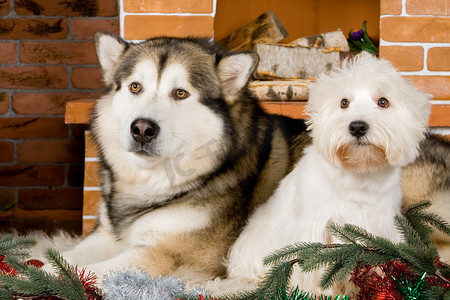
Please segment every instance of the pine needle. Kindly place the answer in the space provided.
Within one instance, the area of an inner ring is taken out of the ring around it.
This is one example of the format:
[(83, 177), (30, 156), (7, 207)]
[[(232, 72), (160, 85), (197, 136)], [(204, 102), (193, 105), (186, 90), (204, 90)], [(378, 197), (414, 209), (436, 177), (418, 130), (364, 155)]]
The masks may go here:
[(412, 205), (405, 209), (403, 213), (404, 217), (408, 220), (413, 228), (418, 232), (422, 232), (421, 228), (427, 224), (439, 230), (445, 234), (450, 236), (450, 224), (444, 219), (436, 214), (423, 211), (432, 205), (429, 201), (422, 201)]
[(31, 248), (36, 244), (36, 240), (30, 237), (22, 237), (20, 236), (15, 239), (13, 235), (9, 234), (0, 238), (0, 253), (5, 256), (16, 256), (22, 258), (28, 257), (29, 256), (27, 252), (21, 251), (24, 249)]
[(414, 245), (418, 248), (423, 251), (427, 248), (426, 244), (416, 230), (413, 228), (405, 217), (398, 215), (394, 217), (394, 223), (397, 228), (397, 230), (401, 233), (403, 240), (407, 243)]
[(269, 266), (273, 266), (278, 264), (284, 261), (289, 260), (296, 258), (310, 257), (310, 256), (314, 255), (318, 252), (323, 249), (323, 244), (319, 243), (311, 243), (301, 242), (295, 244), (286, 246), (272, 253), (264, 258), (264, 265)]
[[(53, 268), (57, 270), (60, 276), (61, 280), (57, 282), (53, 282), (53, 287), (57, 293), (59, 295), (66, 298), (73, 299), (87, 299), (83, 285), (74, 271), (74, 269), (63, 258), (55, 249), (49, 248), (45, 253), (46, 258), (48, 259)], [(58, 284), (62, 281), (62, 285)]]
[(325, 270), (321, 278), (319, 283), (322, 288), (325, 289), (331, 287), (336, 280), (337, 274), (339, 270), (343, 267), (342, 263), (338, 262), (330, 264), (329, 265)]

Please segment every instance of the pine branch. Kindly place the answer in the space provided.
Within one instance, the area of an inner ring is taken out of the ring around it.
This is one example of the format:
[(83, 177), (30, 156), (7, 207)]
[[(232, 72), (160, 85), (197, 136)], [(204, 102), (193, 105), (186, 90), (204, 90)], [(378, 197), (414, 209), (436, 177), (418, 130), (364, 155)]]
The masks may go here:
[(1, 286), (0, 287), (0, 300), (11, 300), (14, 296), (14, 294), (6, 288)]
[[(46, 258), (48, 259), (53, 268), (57, 270), (60, 276), (61, 280), (60, 282), (51, 282), (54, 284), (53, 287), (58, 295), (70, 299), (87, 299), (83, 285), (80, 281), (73, 268), (63, 258), (55, 249), (48, 249), (45, 253)], [(61, 282), (65, 283), (62, 285), (58, 284)]]
[(436, 214), (423, 211), (431, 206), (431, 202), (427, 201), (422, 201), (412, 205), (405, 209), (402, 214), (410, 223), (412, 227), (416, 230), (420, 232), (421, 231), (416, 228), (427, 224), (442, 232), (447, 235), (450, 235), (450, 224), (444, 219)]
[(36, 243), (36, 240), (30, 237), (19, 237), (15, 238), (11, 233), (0, 238), (0, 253), (5, 256), (14, 256), (22, 259), (28, 257), (28, 253), (21, 250), (33, 247)]
[(348, 230), (345, 228), (333, 222), (331, 222), (327, 227), (328, 231), (334, 236), (336, 237), (344, 243), (347, 243), (358, 244), (358, 240), (356, 239), (361, 235), (358, 235), (350, 234)]
[(2, 285), (15, 294), (18, 294), (26, 296), (34, 296), (38, 295), (46, 297), (51, 295), (45, 287), (40, 284), (36, 284), (36, 282), (28, 279), (24, 276), (24, 277), (19, 278), (15, 276), (7, 274), (1, 274), (0, 279)]
[[(342, 227), (334, 223), (330, 223), (328, 227), (331, 233), (338, 231), (344, 232), (353, 239), (357, 241), (364, 246), (365, 251), (377, 251), (390, 257), (398, 256), (398, 252), (395, 244), (391, 241), (383, 237), (375, 236), (364, 229), (354, 225), (348, 224), (344, 224)], [(341, 246), (343, 244), (337, 244)]]
[(342, 245), (335, 244), (331, 245), (324, 245), (323, 250), (318, 252), (314, 255), (309, 257), (305, 257), (301, 263), (302, 270), (306, 272), (310, 272), (316, 270), (329, 264), (336, 264), (343, 265), (347, 262), (357, 259), (364, 251), (363, 246), (356, 244), (346, 244)]
[(24, 249), (32, 246), (36, 243), (33, 239), (25, 237), (14, 238), (10, 234), (0, 238), (0, 248), (4, 257), (4, 261), (14, 270), (18, 272), (17, 275), (9, 274), (4, 271), (0, 271), (0, 294), (1, 292), (0, 300), (5, 299), (12, 299), (12, 295), (50, 297), (55, 296), (67, 299), (76, 300), (84, 300), (88, 298), (83, 284), (78, 277), (75, 271), (62, 257), (56, 250), (48, 249), (45, 255), (52, 265), (58, 272), (60, 276), (56, 276), (34, 266), (23, 263), (23, 258), (28, 257), (28, 253)]
[(391, 259), (392, 261), (392, 256), (387, 255), (379, 252), (377, 251), (372, 251), (372, 249), (366, 248), (365, 249), (364, 256), (363, 254), (360, 258), (360, 263), (364, 265), (377, 265), (389, 262)]
[(394, 223), (397, 229), (402, 235), (402, 239), (408, 244), (414, 245), (421, 250), (424, 251), (428, 248), (427, 244), (421, 237), (418, 233), (410, 224), (406, 218), (402, 216), (396, 215), (394, 218)]
[(419, 202), (411, 204), (411, 205), (403, 209), (401, 214), (405, 216), (410, 215), (414, 215), (427, 209), (431, 206), (431, 202), (429, 201), (419, 201)]
[(331, 287), (336, 280), (336, 277), (339, 270), (343, 267), (342, 263), (338, 262), (334, 262), (336, 263), (330, 263), (326, 269), (325, 270), (320, 280), (319, 285), (324, 289)]
[(289, 245), (278, 250), (277, 250), (264, 258), (264, 265), (269, 266), (273, 266), (285, 261), (290, 260), (296, 257), (308, 257), (314, 255), (324, 247), (322, 243), (310, 243), (303, 242), (292, 245)]
[(267, 275), (258, 288), (252, 292), (248, 293), (243, 293), (239, 295), (234, 295), (229, 298), (237, 300), (241, 299), (270, 300), (272, 296), (276, 299), (281, 296), (280, 293), (282, 291), (288, 286), (288, 281), (292, 272), (292, 265), (288, 262), (284, 262), (273, 267), (268, 271)]
[[(421, 202), (407, 209), (404, 216), (396, 216), (394, 221), (399, 232), (403, 236), (404, 242), (395, 243), (385, 238), (373, 235), (364, 229), (350, 224), (346, 224), (342, 226), (332, 223), (328, 227), (329, 231), (340, 240), (346, 242), (343, 244), (299, 243), (282, 248), (265, 258), (264, 263), (273, 266), (287, 259), (290, 265), (299, 264), (303, 271), (307, 272), (326, 267), (325, 273), (321, 279), (320, 284), (324, 289), (328, 288), (337, 280), (345, 280), (352, 271), (359, 265), (375, 266), (384, 264), (392, 260), (398, 260), (410, 266), (420, 273), (427, 272), (445, 282), (449, 282), (441, 273), (450, 273), (446, 265), (438, 271), (436, 264), (438, 260), (438, 253), (435, 247), (431, 243), (429, 237), (431, 225), (449, 235), (450, 228), (446, 222), (437, 215), (424, 212), (429, 206), (429, 202)], [(260, 295), (262, 284), (255, 295)], [(287, 283), (289, 279), (282, 279)]]

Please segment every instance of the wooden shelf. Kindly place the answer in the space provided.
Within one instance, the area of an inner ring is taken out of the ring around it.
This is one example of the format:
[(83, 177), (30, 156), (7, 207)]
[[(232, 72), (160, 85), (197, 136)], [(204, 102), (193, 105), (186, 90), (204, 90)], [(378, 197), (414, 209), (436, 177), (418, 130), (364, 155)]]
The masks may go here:
[[(70, 101), (66, 103), (65, 124), (85, 124), (89, 123), (91, 113), (96, 101), (95, 99), (82, 99), (78, 100)], [(295, 118), (306, 118), (307, 116), (304, 112), (306, 101), (287, 101), (285, 102), (261, 102), (262, 107), (268, 112), (274, 114), (279, 114)], [(431, 115), (429, 119), (429, 126), (434, 127), (450, 127), (450, 105), (438, 104), (434, 104), (432, 107)]]

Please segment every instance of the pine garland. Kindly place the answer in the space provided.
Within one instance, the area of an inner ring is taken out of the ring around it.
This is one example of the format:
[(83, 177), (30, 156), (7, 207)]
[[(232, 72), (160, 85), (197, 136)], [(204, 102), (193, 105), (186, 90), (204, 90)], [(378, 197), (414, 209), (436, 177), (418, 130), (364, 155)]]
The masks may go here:
[[(258, 288), (252, 291), (226, 295), (217, 298), (191, 293), (178, 298), (196, 300), (213, 299), (298, 300), (349, 300), (348, 296), (342, 295), (334, 296), (314, 295), (298, 287), (288, 288), (293, 266), (297, 264), (306, 272), (322, 268), (326, 268), (319, 284), (325, 289), (337, 281), (347, 280), (351, 274), (351, 282), (361, 289), (356, 299), (365, 300), (382, 298), (386, 299), (450, 299), (450, 266), (440, 262), (438, 252), (432, 243), (430, 235), (434, 228), (450, 236), (450, 225), (442, 218), (425, 210), (430, 206), (429, 202), (421, 202), (408, 208), (400, 215), (395, 217), (395, 224), (403, 239), (401, 243), (394, 243), (385, 238), (376, 236), (359, 227), (348, 224), (342, 225), (330, 224), (328, 228), (331, 234), (337, 237), (343, 244), (306, 243), (302, 242), (284, 247), (265, 258), (264, 263), (271, 268)], [(35, 241), (28, 237), (15, 238), (11, 235), (0, 237), (0, 300), (15, 299), (19, 296), (24, 299), (60, 299), (87, 300), (102, 299), (102, 293), (95, 285), (95, 277), (69, 265), (55, 249), (48, 249), (45, 254), (58, 275), (51, 274), (41, 269), (31, 261), (25, 261), (29, 256), (26, 249), (35, 245)], [(376, 266), (381, 272), (372, 272)]]
[(101, 298), (100, 290), (95, 287), (95, 277), (70, 266), (55, 249), (48, 249), (44, 254), (57, 273), (56, 275), (47, 272), (31, 264), (23, 261), (30, 256), (24, 249), (34, 246), (37, 242), (33, 239), (28, 237), (19, 237), (14, 239), (12, 235), (6, 235), (0, 239), (0, 262), (4, 264), (0, 272), (0, 300), (10, 300), (17, 295), (31, 297), (35, 296), (44, 297), (50, 297), (54, 299), (92, 300)]
[[(292, 270), (293, 265), (298, 264), (305, 273), (325, 267), (325, 271), (320, 281), (320, 285), (324, 290), (337, 281), (344, 281), (352, 274), (352, 281), (357, 281), (358, 272), (370, 273), (377, 266), (385, 270), (385, 277), (372, 278), (364, 277), (364, 284), (368, 284), (370, 280), (389, 280), (389, 284), (395, 285), (395, 293), (402, 294), (401, 298), (395, 299), (447, 299), (450, 295), (450, 267), (440, 262), (438, 251), (432, 243), (430, 235), (434, 228), (450, 236), (450, 225), (442, 218), (436, 215), (425, 211), (431, 204), (427, 201), (423, 201), (412, 206), (403, 211), (401, 215), (395, 216), (394, 222), (403, 239), (402, 243), (394, 243), (385, 238), (373, 235), (366, 230), (351, 224), (339, 225), (332, 223), (328, 228), (331, 234), (341, 240), (344, 244), (324, 244), (315, 242), (309, 243), (302, 242), (279, 249), (264, 259), (264, 265), (271, 267), (258, 288), (254, 291), (226, 295), (216, 299), (291, 299), (286, 291)], [(332, 299), (321, 295), (316, 297), (306, 292), (300, 292), (300, 299)], [(395, 267), (400, 278), (392, 278), (391, 274)], [(372, 299), (373, 295), (360, 295), (358, 299)], [(336, 296), (335, 299), (349, 299), (348, 296)], [(295, 287), (297, 295), (300, 287)], [(421, 292), (420, 296), (410, 296)], [(375, 289), (366, 289), (370, 291)]]

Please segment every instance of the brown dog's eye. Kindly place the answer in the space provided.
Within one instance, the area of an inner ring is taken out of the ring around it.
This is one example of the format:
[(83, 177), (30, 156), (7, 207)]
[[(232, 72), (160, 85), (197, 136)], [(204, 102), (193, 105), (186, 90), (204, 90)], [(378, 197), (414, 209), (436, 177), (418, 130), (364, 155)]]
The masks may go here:
[(347, 108), (349, 106), (349, 102), (348, 100), (344, 98), (344, 99), (341, 100), (340, 107), (343, 108)]
[(129, 86), (129, 90), (134, 94), (138, 94), (141, 90), (142, 88), (140, 83), (136, 82), (132, 82)]
[(378, 104), (379, 107), (386, 108), (389, 106), (389, 101), (385, 98), (383, 97), (379, 99), (377, 104)]
[(172, 95), (175, 100), (181, 100), (185, 99), (190, 96), (189, 92), (186, 91), (182, 89), (176, 89), (173, 91), (173, 95)]

